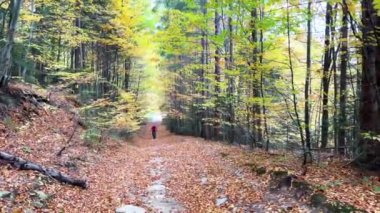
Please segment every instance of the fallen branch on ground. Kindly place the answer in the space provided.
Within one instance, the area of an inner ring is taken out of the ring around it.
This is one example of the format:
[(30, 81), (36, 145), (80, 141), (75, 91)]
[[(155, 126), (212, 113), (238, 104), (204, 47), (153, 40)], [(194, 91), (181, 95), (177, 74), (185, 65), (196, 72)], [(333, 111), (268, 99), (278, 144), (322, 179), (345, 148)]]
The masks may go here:
[(77, 118), (75, 116), (74, 120), (74, 124), (73, 131), (66, 143), (66, 145), (60, 149), (60, 150), (57, 154), (57, 156), (61, 156), (64, 150), (70, 146), (72, 145), (70, 143), (75, 133), (79, 123)]
[(3, 160), (7, 162), (13, 166), (21, 170), (32, 170), (37, 171), (43, 174), (53, 178), (61, 182), (72, 185), (77, 186), (78, 186), (84, 189), (88, 187), (87, 182), (86, 180), (76, 179), (68, 176), (54, 169), (45, 167), (23, 159), (2, 151), (0, 151), (0, 160)]

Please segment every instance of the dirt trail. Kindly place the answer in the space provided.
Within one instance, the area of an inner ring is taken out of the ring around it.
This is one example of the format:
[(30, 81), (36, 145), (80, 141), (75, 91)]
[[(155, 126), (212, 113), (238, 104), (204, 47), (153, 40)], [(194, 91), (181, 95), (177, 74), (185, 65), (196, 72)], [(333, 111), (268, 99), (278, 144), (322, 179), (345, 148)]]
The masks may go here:
[(159, 212), (202, 212), (206, 211), (221, 212), (244, 212), (255, 211), (264, 212), (278, 208), (285, 209), (293, 209), (293, 207), (297, 207), (300, 203), (294, 200), (287, 201), (283, 200), (268, 199), (267, 189), (263, 183), (264, 179), (261, 179), (248, 170), (244, 169), (223, 157), (223, 152), (227, 147), (222, 144), (214, 142), (206, 142), (199, 138), (174, 135), (167, 131), (163, 126), (159, 126), (158, 137), (155, 141), (151, 138), (150, 125), (144, 126), (131, 143), (143, 154), (141, 158), (145, 159), (140, 167), (144, 167), (144, 173), (141, 175), (148, 179), (148, 186), (144, 189), (142, 194), (133, 196), (140, 198), (142, 202), (142, 206), (148, 207), (148, 211)]
[(183, 212), (185, 208), (174, 199), (169, 196), (168, 195), (166, 183), (170, 178), (170, 173), (168, 172), (166, 159), (162, 157), (161, 150), (163, 146), (167, 143), (169, 138), (174, 136), (165, 129), (161, 127), (159, 138), (153, 140), (150, 135), (149, 124), (141, 130), (138, 135), (134, 140), (135, 145), (138, 145), (144, 149), (146, 154), (150, 159), (147, 165), (144, 165), (145, 171), (149, 171), (148, 175), (152, 181), (146, 190), (146, 194), (142, 197), (143, 203), (151, 209), (151, 210), (165, 213), (176, 212)]
[[(78, 167), (75, 171), (66, 171), (73, 175), (85, 178), (89, 181), (89, 188), (84, 190), (52, 182), (46, 182), (37, 188), (31, 182), (31, 186), (25, 189), (25, 195), (36, 189), (41, 190), (52, 197), (43, 209), (56, 211), (73, 212), (115, 212), (118, 208), (127, 206), (129, 210), (120, 212), (241, 212), (251, 212), (259, 207), (264, 211), (269, 208), (276, 209), (276, 203), (265, 203), (265, 180), (252, 173), (249, 169), (243, 168), (224, 156), (223, 153), (240, 148), (228, 146), (215, 142), (208, 142), (199, 138), (170, 134), (163, 125), (158, 125), (158, 139), (152, 140), (150, 129), (150, 123), (142, 128), (132, 140), (125, 142), (114, 142), (99, 151), (88, 151), (75, 161)], [(20, 197), (19, 203), (9, 205), (15, 208), (20, 207), (24, 209), (34, 209), (32, 202), (23, 202)], [(26, 179), (34, 180), (28, 177), (28, 173), (21, 173), (11, 170), (22, 181)], [(39, 181), (42, 177), (38, 174), (34, 177)], [(70, 149), (75, 150), (76, 146)], [(282, 202), (280, 206), (285, 206)]]

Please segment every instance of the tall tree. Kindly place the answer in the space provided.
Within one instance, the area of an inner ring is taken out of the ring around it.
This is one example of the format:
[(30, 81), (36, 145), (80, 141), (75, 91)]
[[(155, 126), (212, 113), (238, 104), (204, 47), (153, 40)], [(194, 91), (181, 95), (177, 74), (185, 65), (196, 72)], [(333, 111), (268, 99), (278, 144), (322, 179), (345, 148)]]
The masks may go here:
[(347, 75), (348, 51), (348, 10), (347, 5), (344, 0), (343, 0), (342, 9), (342, 16), (341, 39), (341, 53), (340, 57), (341, 61), (340, 68), (340, 93), (339, 104), (340, 108), (339, 113), (340, 111), (339, 122), (338, 146), (338, 152), (343, 155), (345, 152), (346, 139), (347, 117), (346, 113), (347, 87)]
[[(207, 4), (208, 0), (202, 0), (201, 3), (201, 7), (202, 19), (204, 20), (203, 25), (201, 29), (201, 70), (200, 76), (201, 90), (202, 105), (205, 101), (208, 95), (207, 88), (206, 84), (207, 68), (209, 61), (209, 43), (207, 25), (207, 15), (208, 11), (207, 8)], [(201, 114), (202, 114), (201, 127), (202, 128), (201, 132), (201, 136), (207, 140), (211, 138), (211, 132), (210, 130), (211, 126), (210, 126), (208, 121), (206, 121), (208, 114), (207, 110), (203, 110)]]
[(252, 61), (251, 65), (252, 73), (251, 79), (252, 85), (251, 84), (252, 90), (252, 99), (253, 97), (252, 111), (253, 129), (254, 139), (253, 143), (262, 142), (261, 115), (261, 108), (258, 100), (261, 97), (260, 92), (260, 87), (259, 80), (260, 76), (259, 71), (259, 58), (258, 27), (258, 12), (257, 5), (254, 5), (254, 7), (251, 11), (251, 26), (252, 28), (251, 33), (253, 50), (252, 53)]
[(330, 67), (332, 59), (333, 50), (334, 50), (331, 42), (331, 38), (332, 10), (332, 5), (328, 2), (326, 3), (325, 28), (325, 33), (324, 62), (323, 66), (322, 87), (323, 87), (322, 92), (323, 92), (322, 97), (323, 110), (322, 111), (322, 116), (321, 139), (321, 148), (326, 148), (328, 141), (329, 118), (329, 114), (328, 101), (329, 93), (330, 75), (331, 77), (330, 71)]
[(362, 67), (362, 78), (360, 104), (360, 127), (361, 135), (358, 149), (356, 153), (358, 163), (359, 162), (370, 163), (374, 165), (379, 165), (380, 161), (378, 153), (380, 153), (380, 146), (376, 136), (380, 133), (379, 116), (379, 106), (380, 102), (379, 97), (379, 89), (380, 49), (380, 25), (378, 13), (375, 9), (373, 0), (362, 0), (362, 22), (363, 26), (362, 31), (363, 38)]
[[(235, 139), (235, 79), (234, 75), (228, 75), (228, 96), (227, 94), (228, 100), (227, 98), (228, 104), (228, 117), (229, 129), (228, 133), (229, 135), (229, 139), (228, 139), (230, 143), (233, 143)], [(226, 49), (228, 53), (228, 56), (226, 53), (226, 68), (230, 73), (234, 68), (234, 51), (233, 22), (232, 15), (230, 15), (227, 20), (228, 24), (228, 37), (226, 40)], [(233, 12), (232, 4), (231, 2), (229, 5), (229, 10)]]
[(294, 121), (296, 122), (297, 128), (299, 131), (300, 136), (301, 140), (301, 144), (304, 149), (305, 146), (305, 140), (303, 128), (301, 122), (297, 105), (297, 99), (295, 87), (294, 72), (293, 59), (291, 51), (291, 47), (290, 26), (290, 14), (289, 9), (290, 5), (289, 4), (289, 0), (287, 0), (286, 14), (287, 28), (287, 44), (288, 60), (290, 72), (291, 82), (291, 91), (292, 97), (293, 109), (295, 116)]
[(308, 151), (310, 151), (311, 147), (310, 125), (310, 102), (309, 97), (311, 82), (311, 33), (311, 22), (312, 18), (311, 9), (312, 1), (310, 0), (308, 1), (308, 5), (307, 14), (308, 14), (307, 21), (307, 50), (306, 55), (307, 53), (306, 60), (306, 70), (305, 89), (305, 93), (304, 91), (305, 97), (305, 140)]
[(17, 28), (17, 23), (22, 3), (22, 0), (11, 0), (10, 4), (9, 5), (9, 23), (6, 43), (0, 52), (0, 87), (8, 86), (7, 85), (7, 84), (11, 76), (10, 75), (10, 71), (12, 64), (12, 56), (11, 52), (13, 48), (16, 30)]
[[(215, 52), (215, 72), (214, 70), (215, 78), (215, 99), (216, 97), (215, 112), (214, 137), (215, 139), (219, 139), (220, 135), (220, 128), (221, 116), (219, 100), (221, 92), (222, 69), (222, 49), (220, 46), (220, 44), (216, 43)], [(214, 19), (215, 31), (215, 36), (217, 37), (221, 35), (222, 29), (221, 22), (222, 24), (222, 18), (223, 18), (219, 11), (219, 9), (220, 5), (219, 0), (215, 0), (215, 15)]]

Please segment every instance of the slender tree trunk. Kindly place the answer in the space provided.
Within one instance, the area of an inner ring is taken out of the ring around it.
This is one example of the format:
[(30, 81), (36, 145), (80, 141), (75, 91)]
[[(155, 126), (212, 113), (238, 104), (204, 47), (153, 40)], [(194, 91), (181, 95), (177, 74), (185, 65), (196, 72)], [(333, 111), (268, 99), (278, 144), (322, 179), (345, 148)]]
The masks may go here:
[[(221, 114), (220, 111), (219, 100), (218, 100), (221, 93), (221, 84), (222, 68), (221, 59), (222, 49), (217, 45), (216, 44), (215, 57), (215, 73), (214, 71), (215, 77), (215, 94), (217, 103), (215, 105), (215, 115), (214, 120), (215, 118), (214, 125), (214, 139), (219, 139), (220, 137)], [(215, 26), (215, 36), (219, 36), (221, 33), (221, 26), (222, 16), (219, 14), (218, 9), (219, 6), (217, 6), (215, 10), (215, 18), (214, 22)], [(217, 5), (220, 5), (218, 3), (217, 1)]]
[[(24, 58), (27, 59), (29, 52), (31, 44), (33, 37), (34, 26), (34, 22), (31, 22), (29, 29), (28, 42), (28, 44), (24, 54)], [(31, 0), (30, 5), (30, 12), (33, 14), (35, 11), (35, 1), (33, 0)], [(22, 74), (21, 74), (24, 80), (25, 80), (27, 70), (27, 66), (22, 66)]]
[[(235, 106), (234, 108), (235, 102), (235, 81), (234, 76), (229, 76), (228, 79), (228, 93), (229, 101), (228, 106), (229, 112), (228, 119), (230, 126), (229, 137), (229, 143), (233, 143), (235, 139)], [(227, 60), (226, 67), (229, 71), (230, 70), (234, 69), (233, 62), (234, 64), (234, 48), (233, 31), (233, 27), (232, 18), (230, 15), (228, 18), (228, 39), (226, 43), (226, 49), (228, 49), (228, 55), (226, 55), (226, 62)], [(232, 12), (232, 6), (230, 3), (230, 9)]]
[[(83, 68), (82, 63), (82, 46), (80, 43), (79, 46), (75, 47), (74, 50), (74, 69), (78, 70), (79, 69)], [(77, 19), (79, 19), (78, 17)]]
[(292, 98), (294, 112), (296, 117), (296, 120), (298, 128), (300, 134), (302, 147), (305, 148), (305, 139), (301, 122), (300, 117), (298, 112), (297, 101), (296, 93), (294, 83), (294, 74), (292, 58), (291, 51), (290, 32), (290, 24), (289, 5), (289, 0), (287, 0), (287, 17), (286, 15), (287, 21), (287, 34), (288, 52), (289, 66), (291, 74), (291, 84), (292, 92), (293, 100)]
[(3, 39), (4, 37), (5, 28), (6, 24), (6, 19), (8, 11), (3, 12), (5, 13), (1, 13), (1, 23), (0, 34), (0, 38)]
[(337, 62), (338, 50), (339, 46), (338, 44), (338, 48), (335, 49), (336, 34), (336, 30), (335, 25), (337, 18), (337, 10), (338, 4), (336, 3), (333, 10), (333, 21), (331, 27), (331, 38), (333, 46), (332, 68), (333, 75), (334, 95), (334, 100), (333, 121), (333, 126), (334, 132), (333, 130), (334, 136), (333, 134), (335, 153), (337, 153), (338, 141), (338, 105), (337, 107), (338, 101), (338, 91), (337, 70)]
[(310, 151), (311, 147), (310, 128), (310, 108), (309, 97), (311, 82), (311, 18), (312, 20), (311, 13), (311, 7), (312, 1), (310, 0), (308, 2), (308, 9), (307, 30), (307, 46), (306, 67), (307, 65), (305, 84), (305, 140), (308, 151)]
[[(207, 28), (205, 27), (202, 31), (201, 44), (202, 48), (201, 61), (202, 66), (201, 71), (200, 82), (201, 80), (201, 91), (202, 103), (204, 103), (206, 99), (207, 99), (209, 95), (208, 90), (209, 84), (208, 86), (206, 77), (208, 68), (209, 58), (209, 44), (208, 39)], [(202, 129), (201, 131), (201, 135), (204, 139), (208, 140), (211, 139), (211, 126), (209, 121), (208, 120), (210, 115), (209, 110), (208, 108), (202, 110), (201, 117), (202, 117), (201, 122)], [(207, 0), (202, 0), (201, 11), (206, 25), (207, 21)]]
[(15, 34), (17, 27), (17, 22), (19, 17), (19, 13), (21, 8), (22, 2), (22, 0), (11, 0), (11, 2), (9, 8), (10, 12), (10, 16), (9, 27), (7, 35), (7, 40), (5, 46), (1, 49), (0, 54), (0, 87), (6, 87), (11, 76), (10, 75), (10, 71), (12, 64), (12, 57), (11, 52), (13, 48), (13, 46)]
[[(338, 143), (338, 150), (339, 154), (343, 155), (345, 154), (346, 134), (347, 121), (346, 114), (346, 101), (347, 93), (346, 95), (347, 79), (347, 73), (348, 51), (348, 9), (344, 3), (342, 7), (343, 12), (342, 17), (341, 40), (341, 55), (340, 57), (341, 61), (340, 88), (340, 96), (339, 100), (340, 106), (339, 126)], [(345, 2), (345, 0), (342, 1)]]
[[(261, 97), (260, 92), (260, 87), (259, 80), (260, 76), (259, 73), (258, 56), (259, 52), (258, 43), (258, 29), (257, 31), (258, 26), (257, 23), (258, 19), (257, 8), (253, 8), (251, 12), (251, 26), (252, 30), (251, 34), (253, 46), (252, 63), (250, 69), (252, 69), (252, 76), (251, 74), (252, 80), (251, 79), (252, 85), (252, 97), (257, 99)], [(261, 142), (262, 140), (261, 117), (261, 108), (259, 102), (252, 104), (252, 110), (253, 132), (255, 139), (256, 142)]]
[[(265, 100), (264, 75), (264, 71), (262, 68), (260, 71), (260, 92), (262, 101), (262, 105), (264, 126), (264, 132), (266, 139), (266, 145), (265, 147), (266, 151), (269, 151), (269, 145), (270, 141), (269, 136), (267, 119), (266, 106)], [(263, 30), (261, 27), (260, 32), (260, 53), (259, 60), (260, 64), (263, 64), (264, 46), (264, 37)], [(260, 8), (260, 19), (262, 23), (264, 19), (264, 5), (261, 5)]]
[(326, 3), (325, 30), (325, 48), (323, 69), (322, 86), (323, 87), (322, 92), (322, 117), (321, 140), (321, 148), (326, 148), (328, 141), (329, 118), (328, 99), (330, 79), (330, 69), (332, 53), (333, 48), (330, 37), (331, 37), (330, 32), (332, 21), (331, 12), (332, 14), (332, 8), (331, 4), (328, 2)]
[[(79, 43), (74, 49), (74, 61), (75, 59), (74, 65), (74, 69), (76, 69), (76, 70), (84, 68), (83, 65), (83, 48), (82, 43)], [(80, 17), (80, 13), (81, 9), (80, 11), (79, 9), (78, 14), (79, 12), (78, 17), (75, 18), (75, 26), (79, 29), (82, 27), (81, 19)], [(76, 4), (77, 7), (79, 7), (81, 6), (79, 1), (77, 1)], [(78, 29), (77, 32), (78, 37), (79, 35), (79, 31)]]
[(129, 57), (127, 57), (124, 62), (124, 88), (128, 93), (130, 90), (130, 82), (131, 66), (131, 58)]
[[(58, 40), (57, 44), (58, 46), (57, 55), (56, 62), (60, 62), (61, 58), (62, 44), (62, 38), (60, 34)], [(60, 33), (61, 35), (61, 32)]]

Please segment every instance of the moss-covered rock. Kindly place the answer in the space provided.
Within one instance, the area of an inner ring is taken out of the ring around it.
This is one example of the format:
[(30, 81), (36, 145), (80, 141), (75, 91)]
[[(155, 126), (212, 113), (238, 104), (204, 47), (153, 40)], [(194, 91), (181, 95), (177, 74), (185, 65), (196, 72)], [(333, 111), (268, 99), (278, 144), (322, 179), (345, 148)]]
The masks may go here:
[(250, 168), (252, 172), (255, 172), (257, 167), (258, 166), (254, 163), (247, 163), (243, 165)]
[(333, 202), (325, 204), (326, 208), (327, 209), (329, 213), (345, 213), (362, 212), (367, 212), (364, 210), (358, 209), (353, 206), (349, 204), (338, 201), (334, 201), (336, 202)]
[(315, 207), (319, 207), (325, 204), (326, 204), (327, 200), (327, 198), (324, 194), (320, 193), (317, 193), (313, 194), (310, 198), (311, 205)]
[(262, 175), (266, 173), (266, 168), (264, 167), (260, 167), (255, 170), (257, 175)]
[[(271, 175), (270, 173), (271, 178), (269, 183), (269, 187), (271, 191), (274, 191), (278, 189), (287, 189), (290, 187), (291, 183), (291, 181), (290, 180), (289, 184), (283, 184), (288, 181), (284, 181), (284, 179), (286, 179), (288, 175), (288, 172), (286, 171), (271, 171)], [(285, 185), (288, 185), (288, 186), (285, 187)]]
[(312, 186), (308, 183), (304, 181), (295, 179), (292, 184), (292, 188), (294, 189), (294, 195), (296, 199), (301, 199), (301, 198), (309, 196), (313, 191)]
[(288, 175), (288, 171), (283, 171), (279, 170), (281, 171), (272, 171), (271, 175), (273, 180), (274, 179), (275, 179), (284, 177)]
[(339, 201), (329, 202), (326, 196), (322, 193), (314, 193), (310, 198), (311, 206), (315, 207), (318, 211), (328, 213), (342, 213), (361, 212), (367, 212), (364, 210), (360, 210), (349, 204), (345, 203)]

